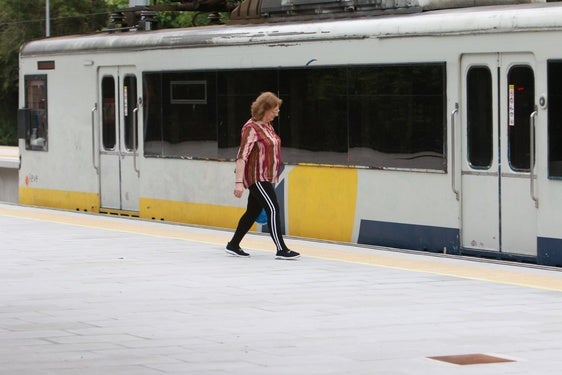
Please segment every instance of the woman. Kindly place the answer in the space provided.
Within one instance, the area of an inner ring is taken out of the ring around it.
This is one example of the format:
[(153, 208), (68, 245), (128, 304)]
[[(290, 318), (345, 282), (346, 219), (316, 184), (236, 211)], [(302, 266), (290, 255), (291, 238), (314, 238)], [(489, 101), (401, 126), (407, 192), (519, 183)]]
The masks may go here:
[(277, 182), (281, 163), (281, 140), (275, 131), (271, 123), (278, 114), (282, 100), (270, 92), (265, 92), (258, 96), (251, 106), (251, 117), (242, 128), (241, 142), (236, 162), (234, 195), (239, 199), (247, 187), (249, 190), (249, 194), (246, 212), (241, 217), (233, 237), (226, 247), (226, 252), (233, 255), (243, 257), (249, 257), (249, 254), (240, 248), (240, 242), (251, 227), (263, 208), (266, 212), (270, 234), (277, 248), (276, 259), (299, 259), (300, 254), (289, 249), (283, 241), (280, 222), (280, 211), (273, 184)]

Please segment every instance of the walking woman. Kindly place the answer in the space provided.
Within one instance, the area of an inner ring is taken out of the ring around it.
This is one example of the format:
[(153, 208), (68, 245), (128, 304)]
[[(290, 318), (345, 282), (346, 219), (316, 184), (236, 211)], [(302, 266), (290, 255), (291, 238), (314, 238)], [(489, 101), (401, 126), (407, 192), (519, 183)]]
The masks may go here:
[(281, 139), (276, 133), (271, 123), (278, 114), (282, 100), (270, 92), (265, 92), (258, 96), (251, 106), (251, 117), (242, 128), (241, 135), (241, 142), (236, 161), (234, 196), (240, 198), (247, 187), (249, 194), (246, 211), (240, 219), (232, 240), (226, 246), (226, 253), (244, 258), (250, 255), (240, 248), (240, 243), (253, 224), (263, 208), (266, 212), (270, 234), (277, 248), (276, 259), (299, 259), (300, 254), (289, 249), (282, 239), (279, 207), (273, 184), (277, 182), (281, 164)]

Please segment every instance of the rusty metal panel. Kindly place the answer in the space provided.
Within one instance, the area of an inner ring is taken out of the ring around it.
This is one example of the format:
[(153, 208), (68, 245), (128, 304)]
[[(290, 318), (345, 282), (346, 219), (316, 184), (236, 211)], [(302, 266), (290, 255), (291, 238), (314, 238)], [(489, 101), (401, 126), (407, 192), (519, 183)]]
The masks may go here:
[(241, 4), (232, 11), (230, 19), (231, 21), (242, 20), (250, 20), (255, 19), (253, 20), (261, 19), (261, 4), (262, 0), (244, 0)]

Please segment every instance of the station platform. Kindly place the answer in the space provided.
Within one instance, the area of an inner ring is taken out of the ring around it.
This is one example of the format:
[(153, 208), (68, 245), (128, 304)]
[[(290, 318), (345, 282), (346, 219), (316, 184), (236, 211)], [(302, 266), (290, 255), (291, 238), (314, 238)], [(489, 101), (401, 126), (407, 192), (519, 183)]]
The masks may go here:
[(19, 148), (11, 146), (0, 146), (0, 202), (18, 203), (18, 172), (20, 164), (19, 155)]
[(248, 259), (229, 256), (223, 250), (232, 233), (228, 231), (134, 219), (0, 204), (0, 375), (52, 375), (272, 374), (334, 375), (347, 374), (407, 375), (412, 374), (559, 375), (562, 367), (562, 273), (560, 269), (372, 247), (363, 247), (287, 238), (286, 243), (303, 256), (298, 261), (275, 260), (272, 240), (265, 234), (249, 234), (241, 244), (252, 256)]

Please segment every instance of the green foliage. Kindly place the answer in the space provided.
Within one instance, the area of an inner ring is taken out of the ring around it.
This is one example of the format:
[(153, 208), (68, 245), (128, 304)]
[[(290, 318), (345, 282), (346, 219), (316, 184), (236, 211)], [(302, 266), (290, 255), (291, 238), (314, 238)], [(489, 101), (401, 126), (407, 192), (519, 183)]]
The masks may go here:
[(176, 28), (187, 27), (192, 26), (192, 19), (193, 21), (194, 12), (174, 12), (169, 11), (165, 12), (159, 12), (157, 16), (158, 22), (158, 27), (162, 29), (169, 28)]
[[(45, 37), (46, 26), (45, 17), (45, 8), (46, 0), (0, 0), (0, 144), (17, 144), (16, 131), (16, 125), (18, 102), (18, 60), (20, 47), (28, 41)], [(71, 34), (89, 33), (101, 30), (106, 27), (110, 12), (116, 9), (129, 7), (129, 0), (50, 0), (50, 33), (52, 37)], [(160, 12), (157, 16), (159, 23), (158, 28), (171, 28), (197, 26), (209, 24), (208, 14), (195, 12)], [(155, 5), (176, 4), (180, 0), (153, 0), (149, 3)], [(228, 13), (220, 15), (223, 19), (228, 17)]]
[(123, 8), (125, 8), (129, 6), (129, 0), (106, 0), (106, 2), (110, 9)]
[[(201, 12), (160, 12), (157, 17), (159, 22), (158, 27), (162, 29), (167, 28), (178, 28), (198, 26), (204, 26), (209, 25), (210, 21), (209, 17), (209, 13)], [(221, 21), (223, 22), (229, 17), (230, 13), (219, 13)]]
[[(178, 28), (209, 25), (208, 13), (192, 11), (160, 11), (156, 17), (158, 21), (158, 28), (162, 29), (173, 28)], [(129, 7), (129, 0), (106, 0), (109, 7), (112, 10)], [(179, 3), (179, 0), (151, 0), (149, 4), (156, 5), (174, 5)], [(226, 19), (229, 15), (229, 13), (221, 13), (221, 19)], [(194, 4), (197, 0), (193, 0)]]
[(17, 133), (16, 135), (17, 127), (16, 123), (17, 119), (17, 113), (14, 108), (17, 108), (17, 103), (2, 103), (0, 106), (0, 124), (0, 145), (4, 145), (15, 146), (17, 145)]
[[(44, 37), (46, 27), (45, 16), (46, 0), (3, 0), (0, 8), (0, 144), (17, 144), (16, 131), (16, 125), (18, 102), (18, 60), (20, 47), (27, 41)], [(50, 0), (50, 24), (51, 36), (91, 32), (105, 27), (108, 17), (106, 0)]]
[(50, 0), (51, 8), (51, 35), (56, 36), (80, 33), (89, 33), (93, 31), (100, 30), (107, 24), (107, 6), (105, 0)]

